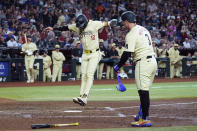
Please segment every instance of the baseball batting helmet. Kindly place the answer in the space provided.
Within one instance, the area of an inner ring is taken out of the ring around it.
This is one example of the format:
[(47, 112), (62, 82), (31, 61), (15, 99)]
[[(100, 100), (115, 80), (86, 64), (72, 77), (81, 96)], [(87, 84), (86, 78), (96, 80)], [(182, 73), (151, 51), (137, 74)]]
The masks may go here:
[(83, 29), (85, 29), (86, 25), (87, 27), (88, 21), (88, 20), (86, 16), (84, 15), (79, 15), (76, 19), (75, 24), (76, 22), (76, 27)]
[(126, 11), (122, 13), (121, 17), (122, 21), (126, 21), (126, 20), (131, 23), (136, 23), (136, 15), (131, 11)]

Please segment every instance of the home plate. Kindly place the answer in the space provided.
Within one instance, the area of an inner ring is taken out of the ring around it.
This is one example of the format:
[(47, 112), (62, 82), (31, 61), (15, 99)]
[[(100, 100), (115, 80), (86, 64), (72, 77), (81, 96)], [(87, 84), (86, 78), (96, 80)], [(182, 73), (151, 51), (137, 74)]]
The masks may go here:
[(81, 110), (67, 110), (63, 112), (71, 113), (82, 112)]

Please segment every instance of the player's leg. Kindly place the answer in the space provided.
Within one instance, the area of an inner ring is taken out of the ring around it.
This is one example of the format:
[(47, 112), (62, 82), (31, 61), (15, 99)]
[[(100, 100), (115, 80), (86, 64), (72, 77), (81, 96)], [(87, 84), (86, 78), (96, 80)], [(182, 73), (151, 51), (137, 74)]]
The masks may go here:
[(50, 82), (51, 82), (51, 76), (52, 78), (51, 73), (51, 69), (49, 68), (48, 67), (46, 71), (47, 81)]
[[(152, 59), (147, 59), (143, 61), (139, 61), (136, 66), (136, 70), (135, 74), (136, 82), (138, 90), (138, 93), (140, 97), (140, 101), (142, 110), (142, 120), (141, 118), (138, 122), (132, 123), (132, 126), (140, 126), (138, 127), (145, 126), (151, 126), (151, 123), (149, 119), (149, 108), (150, 104), (149, 89), (152, 85), (152, 82), (154, 78), (156, 72), (157, 66), (156, 60), (154, 58)], [(144, 121), (145, 124), (141, 125)]]
[(110, 71), (110, 65), (107, 65), (106, 78), (107, 79), (109, 79)]
[(114, 79), (114, 70), (112, 66), (110, 66), (110, 69), (111, 79)]
[(58, 76), (58, 82), (61, 82), (62, 70), (62, 64), (61, 64), (57, 67), (59, 67)]
[(52, 82), (55, 82), (59, 71), (58, 67), (59, 66), (55, 64), (54, 66), (53, 64), (53, 69)]
[(81, 70), (81, 66), (82, 65), (78, 64), (76, 66), (77, 77), (76, 75), (77, 80), (81, 79), (80, 78)]
[(100, 60), (100, 53), (98, 52), (96, 52), (90, 55), (87, 67), (88, 68), (87, 73), (87, 80), (86, 87), (84, 93), (82, 97), (82, 99), (78, 99), (79, 101), (86, 105), (87, 103), (87, 98), (89, 94), (91, 88), (93, 84), (94, 74), (96, 70), (98, 64)]
[(30, 83), (31, 78), (30, 74), (29, 65), (29, 61), (27, 57), (25, 57), (25, 64), (27, 77), (27, 83)]
[(120, 73), (125, 73), (123, 67), (120, 68)]
[(101, 80), (102, 79), (102, 75), (103, 71), (104, 63), (100, 63), (99, 66), (99, 78), (97, 79)]
[(87, 77), (88, 63), (88, 58), (87, 54), (83, 54), (82, 57), (81, 67), (81, 71), (82, 75), (81, 80), (80, 95), (81, 96), (77, 98), (75, 98), (77, 97), (73, 98), (73, 102), (81, 105), (84, 106), (84, 104), (80, 102), (79, 102), (78, 98), (80, 99), (83, 95), (85, 90), (87, 81)]
[(29, 65), (30, 75), (31, 79), (31, 83), (35, 82), (34, 81), (34, 74), (33, 70), (34, 60), (35, 60), (34, 56), (31, 56), (30, 58)]
[(174, 78), (174, 65), (170, 64), (170, 78)]
[(47, 69), (43, 70), (43, 82), (46, 82), (46, 77)]

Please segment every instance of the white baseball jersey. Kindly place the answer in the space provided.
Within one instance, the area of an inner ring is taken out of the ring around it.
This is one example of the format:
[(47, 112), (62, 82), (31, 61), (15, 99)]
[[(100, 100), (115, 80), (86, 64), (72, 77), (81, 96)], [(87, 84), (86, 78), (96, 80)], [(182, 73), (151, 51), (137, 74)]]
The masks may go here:
[(127, 33), (126, 38), (126, 47), (128, 52), (133, 52), (133, 57), (134, 61), (135, 61), (141, 58), (151, 55), (155, 55), (152, 44), (152, 41), (149, 31), (145, 28), (139, 25), (136, 25)]
[(69, 30), (72, 30), (78, 33), (80, 36), (81, 41), (82, 41), (84, 51), (85, 50), (92, 50), (97, 49), (99, 48), (99, 44), (98, 31), (100, 28), (104, 27), (104, 22), (98, 21), (94, 21), (90, 20), (88, 23), (88, 24), (84, 30), (85, 31), (80, 32), (79, 28), (76, 27), (76, 24), (68, 25)]

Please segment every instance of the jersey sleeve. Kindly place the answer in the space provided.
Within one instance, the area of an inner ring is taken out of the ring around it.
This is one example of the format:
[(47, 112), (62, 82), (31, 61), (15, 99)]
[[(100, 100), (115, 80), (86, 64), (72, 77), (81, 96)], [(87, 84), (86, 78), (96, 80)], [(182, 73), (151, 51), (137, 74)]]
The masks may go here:
[(68, 29), (78, 33), (79, 31), (79, 30), (76, 26), (76, 24), (70, 24), (69, 26), (68, 24)]
[(134, 33), (131, 34), (130, 32), (128, 35), (127, 33), (126, 40), (126, 50), (124, 51), (130, 52), (134, 52), (136, 43), (137, 37)]
[(104, 28), (104, 22), (100, 21), (93, 21), (93, 26), (98, 30), (102, 28), (103, 26)]

